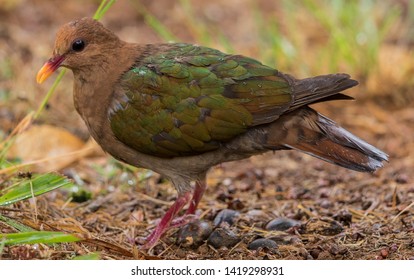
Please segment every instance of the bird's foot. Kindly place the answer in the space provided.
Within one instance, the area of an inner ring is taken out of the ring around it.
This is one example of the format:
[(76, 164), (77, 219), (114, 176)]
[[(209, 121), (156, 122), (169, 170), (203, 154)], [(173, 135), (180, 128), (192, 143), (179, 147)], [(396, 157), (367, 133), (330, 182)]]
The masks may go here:
[[(140, 249), (148, 249), (154, 246), (163, 234), (171, 227), (178, 227), (183, 226), (194, 220), (198, 218), (198, 215), (194, 214), (206, 188), (206, 184), (205, 180), (201, 180), (196, 182), (195, 188), (193, 194), (190, 201), (191, 191), (186, 192), (179, 195), (177, 199), (174, 203), (168, 210), (157, 226), (153, 231), (146, 239), (145, 243)], [(175, 218), (180, 210), (185, 206), (189, 202), (191, 202), (185, 214), (181, 217)]]
[(180, 195), (174, 203), (168, 210), (157, 226), (153, 231), (146, 239), (145, 244), (141, 246), (141, 249), (149, 249), (155, 245), (165, 231), (169, 229), (172, 221), (177, 214), (188, 202), (190, 200), (191, 192), (187, 192)]
[(199, 216), (194, 214), (186, 214), (182, 216), (177, 218), (172, 221), (170, 227), (180, 227), (185, 225), (197, 219), (198, 219)]

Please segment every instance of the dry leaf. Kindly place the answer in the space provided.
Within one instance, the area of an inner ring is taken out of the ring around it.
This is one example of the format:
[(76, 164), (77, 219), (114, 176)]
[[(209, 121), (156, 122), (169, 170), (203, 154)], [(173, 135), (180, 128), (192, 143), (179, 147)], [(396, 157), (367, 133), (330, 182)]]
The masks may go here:
[[(37, 162), (34, 166), (33, 170), (40, 172), (44, 172), (62, 169), (80, 158), (81, 156), (85, 156), (85, 142), (80, 139), (66, 130), (56, 127), (48, 125), (41, 125), (39, 126), (33, 126), (19, 135), (8, 153), (8, 158), (19, 158), (24, 162)], [(93, 150), (89, 146), (86, 150)]]

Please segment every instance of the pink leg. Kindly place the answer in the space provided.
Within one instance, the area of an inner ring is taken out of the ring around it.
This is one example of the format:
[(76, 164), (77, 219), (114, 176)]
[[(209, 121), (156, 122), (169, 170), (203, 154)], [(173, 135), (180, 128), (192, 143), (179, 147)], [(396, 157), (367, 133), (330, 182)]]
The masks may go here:
[(191, 215), (195, 214), (195, 212), (202, 197), (206, 189), (206, 181), (204, 180), (202, 181), (196, 181), (196, 186), (194, 191), (193, 196), (191, 200), (188, 208), (186, 212), (186, 215)]
[(195, 188), (193, 192), (193, 196), (189, 204), (189, 206), (185, 214), (181, 217), (174, 219), (171, 223), (171, 227), (179, 227), (185, 225), (196, 218), (195, 213), (195, 212), (202, 197), (206, 188), (206, 184), (205, 180), (201, 181), (196, 181), (196, 185)]
[(171, 222), (181, 209), (187, 204), (190, 199), (190, 192), (186, 192), (179, 195), (177, 199), (174, 203), (168, 210), (157, 226), (151, 234), (146, 238), (146, 243), (140, 248), (144, 249), (148, 249), (155, 245), (162, 235), (170, 226)]

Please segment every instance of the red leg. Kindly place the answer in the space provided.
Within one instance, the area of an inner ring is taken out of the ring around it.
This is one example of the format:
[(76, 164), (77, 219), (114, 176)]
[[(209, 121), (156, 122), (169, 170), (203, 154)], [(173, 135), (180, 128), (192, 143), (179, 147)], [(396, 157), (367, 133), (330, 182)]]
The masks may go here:
[(150, 235), (146, 238), (146, 243), (140, 248), (144, 249), (148, 249), (155, 245), (156, 243), (162, 235), (170, 226), (171, 222), (181, 209), (187, 204), (190, 199), (190, 192), (186, 192), (179, 195), (177, 199), (174, 203), (168, 210), (157, 226)]
[[(202, 197), (206, 188), (206, 179), (196, 181), (196, 184), (191, 201), (190, 200), (190, 191), (180, 194), (177, 199), (174, 203), (169, 209), (164, 216), (152, 233), (147, 237), (146, 242), (141, 248), (144, 249), (148, 249), (155, 245), (162, 235), (168, 228), (173, 227), (177, 227), (182, 226), (186, 224), (195, 218), (195, 212)], [(174, 219), (178, 213), (189, 201), (190, 203), (188, 208), (183, 216), (178, 218)]]
[(206, 189), (206, 181), (204, 180), (202, 181), (196, 181), (196, 185), (194, 191), (193, 196), (191, 200), (188, 208), (186, 212), (186, 215), (191, 215), (195, 214), (195, 212), (202, 197)]
[(185, 214), (181, 217), (174, 219), (171, 223), (171, 227), (178, 227), (186, 225), (188, 223), (196, 218), (195, 213), (195, 212), (202, 197), (206, 188), (206, 184), (205, 180), (201, 181), (196, 181), (196, 185), (194, 190), (193, 192), (193, 196), (189, 204), (189, 206)]

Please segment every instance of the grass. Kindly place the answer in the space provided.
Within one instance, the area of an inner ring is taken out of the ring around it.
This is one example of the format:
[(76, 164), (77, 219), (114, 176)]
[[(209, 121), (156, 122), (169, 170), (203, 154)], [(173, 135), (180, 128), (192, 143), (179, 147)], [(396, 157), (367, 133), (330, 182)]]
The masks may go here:
[(69, 180), (63, 176), (53, 173), (47, 173), (45, 174), (38, 174), (25, 178), (19, 180), (15, 183), (8, 187), (0, 190), (0, 206), (5, 206), (14, 203), (43, 194), (58, 188), (71, 186), (73, 183)]
[(332, 5), (327, 9), (328, 5), (316, 5), (314, 1), (308, 0), (302, 2), (310, 13), (322, 26), (331, 35), (328, 39), (326, 49), (320, 51), (318, 55), (322, 61), (329, 61), (328, 71), (334, 71), (340, 65), (345, 64), (350, 71), (357, 71), (364, 79), (376, 65), (380, 47), (385, 41), (387, 35), (391, 27), (401, 15), (401, 10), (394, 7), (385, 5), (372, 0), (362, 1), (350, 0), (352, 1), (331, 1)]
[[(48, 173), (46, 174), (38, 174), (31, 176), (18, 179), (15, 183), (8, 187), (0, 190), (0, 207), (11, 205), (24, 200), (38, 196), (61, 187), (69, 187), (73, 185), (71, 181), (60, 175), (53, 173)], [(19, 233), (0, 234), (0, 239), (6, 245), (42, 243), (71, 242), (81, 240), (73, 235), (57, 232), (53, 232), (37, 231), (13, 219), (0, 215), (0, 221), (17, 231)], [(35, 216), (38, 214), (35, 206), (34, 211)]]
[(153, 29), (155, 33), (157, 33), (164, 41), (168, 42), (172, 41), (176, 41), (179, 39), (171, 33), (166, 26), (153, 15), (149, 12), (147, 8), (138, 1), (130, 1), (131, 4), (135, 9), (138, 14), (143, 16), (145, 23)]
[[(17, 182), (6, 188), (0, 189), (0, 206), (5, 206), (13, 204), (17, 202), (32, 198), (62, 187), (69, 187), (74, 184), (62, 175), (50, 173), (44, 174), (37, 174), (33, 176), (30, 174), (24, 178), (20, 178)], [(12, 219), (0, 215), (0, 220), (14, 229), (19, 233), (0, 234), (0, 256), (4, 246), (9, 245), (43, 243), (47, 244), (49, 243), (72, 242), (81, 240), (80, 238), (73, 235), (60, 232), (36, 231), (31, 231), (32, 229)], [(0, 146), (2, 149), (0, 153), (0, 166), (9, 165), (6, 159), (8, 149), (14, 142), (18, 134), (28, 128), (31, 124), (44, 110), (49, 100), (54, 93), (63, 76), (65, 75), (67, 69), (63, 69), (58, 76), (42, 101), (36, 112), (30, 112), (19, 124), (16, 128), (4, 141), (0, 142)], [(102, 0), (93, 18), (100, 20), (104, 15), (115, 2), (115, 0)]]
[[(262, 50), (258, 58), (270, 65), (274, 65), (280, 69), (295, 71), (302, 75), (312, 75), (324, 72), (350, 72), (364, 80), (377, 65), (377, 60), (380, 47), (388, 39), (391, 28), (398, 24), (402, 13), (401, 7), (397, 7), (390, 2), (368, 0), (364, 1), (352, 0), (337, 0), (333, 1), (321, 0), (294, 1), (284, 0), (279, 2), (280, 9), (275, 17), (268, 17), (263, 9), (253, 2), (249, 8), (252, 12), (255, 23), (255, 28), (258, 32), (257, 49)], [(188, 0), (179, 0), (180, 6), (184, 10), (185, 26), (193, 36), (195, 42), (208, 46), (217, 45), (225, 51), (232, 52), (236, 50), (228, 38), (220, 31), (226, 28), (206, 20), (202, 15), (196, 13), (192, 2)], [(172, 34), (168, 27), (159, 20), (145, 8), (135, 1), (131, 1), (138, 12), (142, 14), (153, 31), (166, 41), (183, 41), (178, 35)], [(309, 24), (315, 27), (315, 34), (303, 34), (303, 24)], [(320, 36), (324, 38), (314, 43), (315, 39), (311, 36)]]
[(338, 70), (338, 66), (342, 67), (345, 72), (355, 73), (363, 79), (366, 79), (369, 72), (376, 68), (380, 47), (384, 43), (391, 28), (397, 21), (401, 15), (401, 10), (384, 1), (380, 2), (368, 0), (364, 1), (350, 0), (352, 1), (332, 1), (330, 6), (325, 0), (320, 3), (309, 0), (303, 1), (305, 8), (329, 36), (327, 39), (325, 48), (321, 48), (317, 51), (316, 56), (318, 61), (323, 61), (328, 63), (327, 68), (328, 72), (333, 72)]
[(82, 239), (73, 235), (60, 232), (36, 231), (33, 232), (25, 232), (6, 234), (0, 234), (0, 240), (4, 240), (4, 245), (30, 244), (44, 243), (45, 244), (52, 244), (66, 242), (72, 242), (79, 241)]

